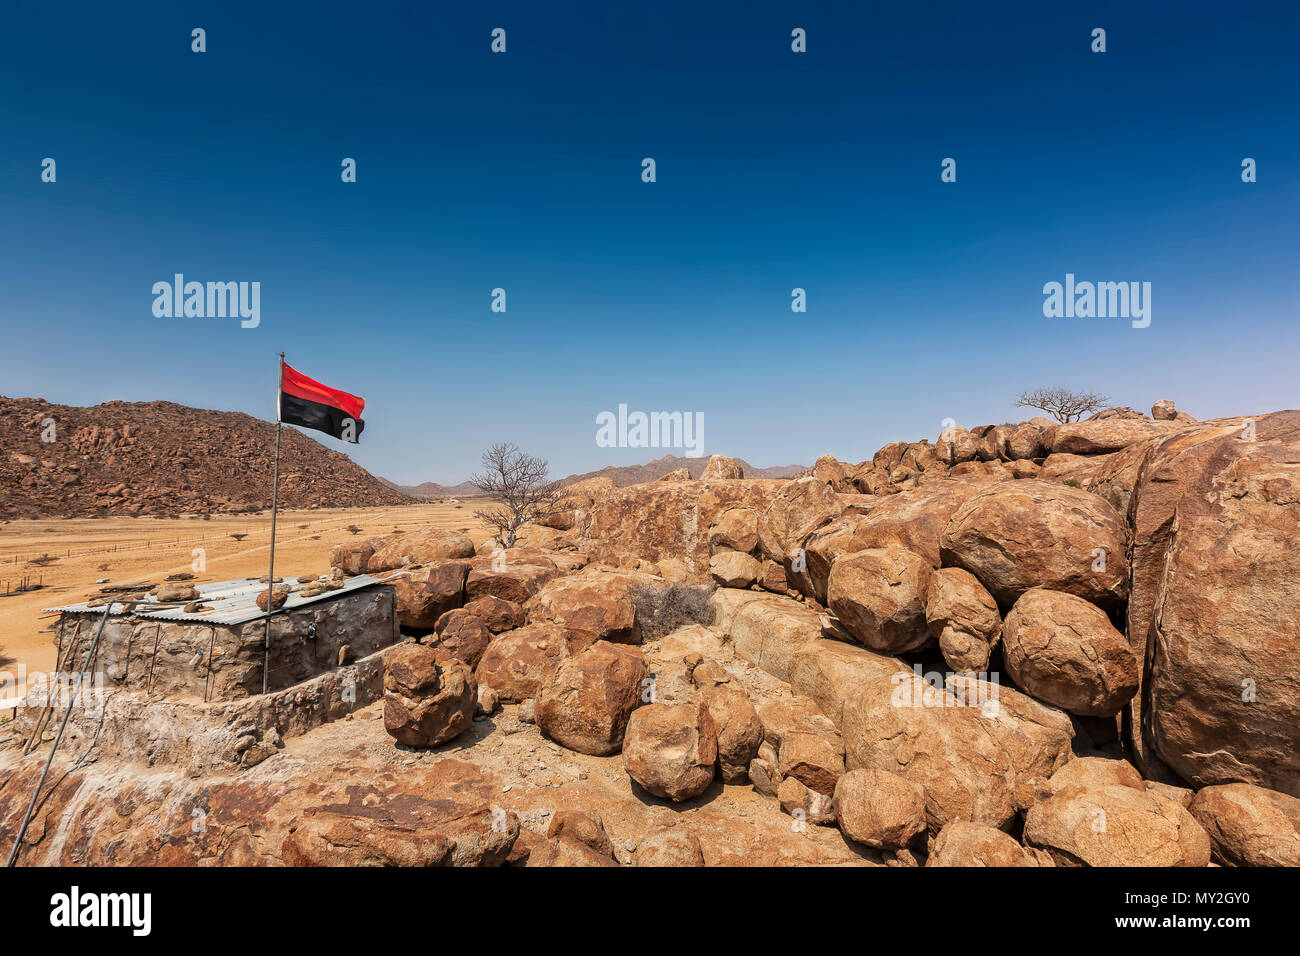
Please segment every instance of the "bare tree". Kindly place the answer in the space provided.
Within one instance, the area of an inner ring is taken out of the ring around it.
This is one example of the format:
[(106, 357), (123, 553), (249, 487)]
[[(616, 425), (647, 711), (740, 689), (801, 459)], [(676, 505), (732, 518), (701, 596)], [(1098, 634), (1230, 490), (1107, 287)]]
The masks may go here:
[(506, 549), (515, 546), (518, 527), (559, 510), (564, 494), (556, 482), (548, 481), (549, 465), (547, 461), (524, 453), (512, 443), (496, 443), (482, 457), (484, 472), (470, 478), (470, 482), (486, 497), (498, 503), (495, 508), (474, 511), (475, 516), (497, 530), (499, 540)]
[(1020, 393), (1015, 407), (1026, 407), (1038, 409), (1048, 413), (1059, 422), (1066, 423), (1078, 421), (1087, 413), (1097, 411), (1105, 407), (1109, 399), (1105, 396), (1094, 393), (1076, 392), (1061, 388), (1039, 388)]

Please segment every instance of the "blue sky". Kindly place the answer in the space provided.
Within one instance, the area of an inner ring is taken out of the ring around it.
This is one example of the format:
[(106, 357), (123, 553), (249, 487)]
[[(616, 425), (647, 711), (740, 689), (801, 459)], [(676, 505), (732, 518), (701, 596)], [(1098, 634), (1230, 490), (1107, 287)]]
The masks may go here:
[[(489, 443), (507, 439), (550, 459), (556, 474), (648, 460), (664, 450), (598, 448), (595, 415), (619, 407), (704, 413), (704, 452), (740, 455), (757, 464), (809, 463), (822, 452), (860, 461), (888, 440), (936, 437), (947, 417), (963, 425), (1019, 420), (1014, 395), (1038, 384), (1095, 389), (1141, 409), (1166, 396), (1200, 418), (1295, 407), (1300, 203), (1300, 11), (1280, 5), (1079, 3), (866, 5), (811, 3), (312, 3), (307, 12), (228, 3), (9, 5), (0, 20), (0, 392), (71, 404), (161, 399), (273, 418), (277, 352), (305, 373), (368, 399), (366, 434), (357, 448), (317, 436), (374, 472), (403, 482), (462, 480)], [(214, 318), (155, 318), (150, 288), (180, 271), (193, 280), (261, 282), (261, 326)], [(1082, 279), (1152, 282), (1152, 320), (1044, 318), (1042, 286), (1070, 272)], [(489, 52), (492, 28), (507, 29), (507, 53)], [(1242, 157), (1258, 161), (1258, 183), (1241, 182)], [(790, 52), (792, 28), (807, 30), (808, 53)], [(357, 159), (358, 182), (340, 182), (342, 158)], [(808, 312), (790, 312), (792, 288), (807, 289)], [(1092, 28), (1107, 29), (1107, 53), (1090, 52)], [(940, 182), (942, 158), (957, 159), (957, 183)], [(191, 28), (207, 30), (207, 53), (191, 53)], [(42, 158), (57, 160), (57, 183), (40, 182)], [(641, 182), (642, 158), (657, 160), (657, 183)], [(507, 289), (507, 313), (489, 310), (495, 287)]]

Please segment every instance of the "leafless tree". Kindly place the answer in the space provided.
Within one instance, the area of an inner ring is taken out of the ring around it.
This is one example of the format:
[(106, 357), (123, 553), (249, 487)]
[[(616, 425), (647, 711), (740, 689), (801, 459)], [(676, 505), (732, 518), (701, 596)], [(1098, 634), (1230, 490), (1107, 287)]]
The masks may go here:
[(1062, 388), (1039, 388), (1020, 393), (1015, 407), (1026, 407), (1038, 409), (1048, 413), (1059, 422), (1066, 423), (1078, 421), (1087, 413), (1097, 411), (1105, 407), (1109, 399), (1105, 396), (1089, 392), (1075, 392)]
[(518, 527), (559, 510), (565, 495), (556, 482), (548, 481), (549, 465), (546, 460), (525, 454), (512, 443), (496, 443), (482, 457), (483, 473), (471, 477), (470, 482), (486, 497), (498, 503), (496, 507), (474, 511), (475, 516), (498, 531), (498, 539), (506, 549), (516, 545)]

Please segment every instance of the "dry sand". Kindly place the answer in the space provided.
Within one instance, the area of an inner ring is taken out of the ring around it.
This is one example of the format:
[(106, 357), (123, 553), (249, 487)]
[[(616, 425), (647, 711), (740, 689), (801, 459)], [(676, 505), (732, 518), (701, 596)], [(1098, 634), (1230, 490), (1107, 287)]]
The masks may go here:
[[(47, 630), (58, 617), (41, 609), (78, 602), (98, 592), (97, 580), (107, 578), (112, 584), (160, 583), (167, 574), (195, 571), (195, 549), (202, 548), (207, 570), (195, 574), (198, 584), (267, 574), (271, 513), (257, 515), (213, 515), (208, 521), (199, 517), (20, 520), (0, 525), (0, 667), (11, 669), (20, 661), (31, 671), (50, 671), (56, 662), (53, 635)], [(466, 531), (476, 544), (488, 537), (488, 530), (472, 516), (477, 502), (466, 500), (459, 503), (420, 504), (385, 508), (281, 510), (277, 524), (276, 575), (288, 579), (306, 573), (327, 573), (329, 548), (354, 536), (346, 528), (353, 524), (361, 529), (359, 537), (430, 526)], [(12, 590), (24, 576), (44, 580), (42, 589), (4, 597), (7, 582)], [(31, 563), (44, 554), (54, 559), (47, 564)], [(231, 534), (246, 534), (238, 541)]]

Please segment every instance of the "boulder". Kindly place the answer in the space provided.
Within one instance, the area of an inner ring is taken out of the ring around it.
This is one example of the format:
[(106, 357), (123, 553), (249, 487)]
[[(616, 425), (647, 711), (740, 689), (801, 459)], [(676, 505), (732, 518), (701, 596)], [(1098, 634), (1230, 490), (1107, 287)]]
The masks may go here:
[(424, 639), (426, 643), (439, 653), (461, 660), (472, 669), (476, 667), (494, 637), (478, 616), (459, 608), (447, 612), (437, 619), (434, 637)]
[(965, 819), (1000, 828), (1008, 826), (1019, 811), (1033, 804), (1037, 787), (1071, 758), (1074, 729), (1069, 716), (1008, 688), (964, 676), (952, 676), (941, 690), (917, 675), (904, 674), (869, 680), (844, 707), (843, 727), (847, 769), (872, 768), (898, 774), (919, 785), (926, 795), (927, 826), (935, 834), (950, 820)]
[(844, 753), (838, 737), (817, 733), (792, 731), (784, 734), (779, 745), (778, 770), (783, 778), (794, 777), (810, 789), (829, 796), (834, 793), (836, 782), (844, 772)]
[(440, 616), (462, 605), (466, 577), (470, 569), (469, 562), (461, 560), (440, 561), (427, 567), (399, 573), (388, 579), (395, 588), (399, 621), (403, 627), (422, 629), (434, 627)]
[(543, 685), (536, 699), (535, 721), (543, 733), (571, 750), (592, 755), (608, 755), (620, 751), (630, 715), (640, 704), (648, 672), (643, 654), (638, 648), (598, 641), (590, 647), (560, 663)]
[(160, 585), (155, 593), (156, 600), (162, 603), (187, 603), (198, 601), (200, 597), (199, 591), (193, 585), (182, 582), (173, 582)]
[(1151, 418), (1157, 421), (1171, 421), (1175, 420), (1177, 416), (1177, 412), (1175, 404), (1172, 400), (1162, 399), (1154, 403), (1151, 410)]
[(982, 672), (988, 667), (990, 654), (1001, 636), (1002, 620), (995, 600), (973, 575), (961, 568), (943, 568), (933, 573), (928, 588), (925, 607), (925, 617), (930, 635), (938, 641), (945, 660), (953, 670), (961, 672)]
[(839, 730), (812, 699), (800, 696), (774, 698), (758, 704), (757, 711), (766, 742), (779, 751), (784, 739), (791, 734), (798, 733), (822, 736), (830, 742), (831, 749), (843, 755), (843, 745)]
[(1146, 651), (1147, 682), (1140, 711), (1145, 740), (1161, 761), (1197, 787), (1241, 781), (1300, 797), (1300, 755), (1295, 728), (1300, 725), (1300, 587), (1300, 552), (1294, 545), (1300, 534), (1300, 412), (1281, 412), (1244, 424), (1206, 429), (1163, 442), (1146, 461), (1130, 509), (1134, 524), (1134, 599), (1129, 608), (1129, 641)]
[(498, 556), (483, 556), (474, 559), (466, 579), (465, 591), (466, 603), (488, 595), (523, 605), (547, 583), (562, 574), (551, 559), (539, 553), (516, 552), (512, 550), (504, 552), (504, 562)]
[(763, 589), (776, 594), (786, 594), (789, 589), (788, 579), (783, 566), (771, 560), (764, 560), (756, 583)]
[(832, 566), (827, 588), (828, 605), (849, 633), (868, 647), (879, 651), (898, 652), (918, 649), (930, 641), (925, 612), (926, 593), (933, 568), (923, 557), (897, 546), (869, 549), (837, 558)]
[(599, 815), (571, 809), (560, 809), (555, 812), (547, 829), (547, 837), (551, 839), (569, 839), (584, 845), (607, 857), (613, 857), (613, 847)]
[(835, 817), (842, 833), (854, 842), (878, 849), (900, 849), (911, 843), (926, 830), (926, 795), (915, 783), (884, 770), (858, 769), (845, 774), (835, 783)]
[(588, 569), (581, 573), (553, 580), (541, 589), (524, 608), (531, 623), (548, 622), (571, 629), (591, 632), (597, 640), (638, 645), (641, 641), (636, 607), (628, 592), (629, 579), (625, 576)]
[(781, 680), (790, 680), (790, 664), (794, 653), (801, 646), (820, 637), (821, 625), (818, 613), (794, 600), (760, 592), (720, 589), (713, 595), (712, 602), (715, 612), (714, 627), (732, 639), (737, 654)]
[(1020, 687), (1039, 699), (1079, 716), (1114, 717), (1138, 690), (1139, 662), (1123, 636), (1112, 626), (1106, 614), (1097, 607), (1073, 595), (1035, 587), (1023, 593), (1009, 613), (1003, 627), (1004, 654), (1008, 672)]
[(1127, 537), (1123, 520), (1104, 499), (1084, 491), (1034, 478), (993, 485), (971, 498), (955, 512), (943, 530), (941, 552), (944, 566), (962, 567), (978, 578), (1003, 608), (1008, 608), (1028, 589), (1040, 587), (1073, 594), (1109, 610), (1123, 605), (1128, 589)]
[(491, 642), (483, 654), (476, 668), (476, 680), (496, 691), (503, 703), (517, 703), (536, 696), (544, 682), (569, 653), (565, 632), (559, 628), (547, 625), (534, 625), (503, 633)]
[(332, 547), (329, 553), (330, 566), (340, 568), (348, 575), (354, 576), (366, 573), (368, 561), (374, 552), (374, 545), (370, 538), (341, 543)]
[(1007, 459), (1012, 461), (1034, 459), (1042, 457), (1047, 453), (1043, 443), (1043, 427), (1027, 422), (1015, 426), (1007, 437), (1005, 447)]
[(1099, 786), (1118, 785), (1141, 790), (1148, 789), (1140, 774), (1131, 764), (1124, 760), (1088, 756), (1071, 760), (1049, 778), (1046, 788), (1052, 793), (1070, 786)]
[(987, 825), (963, 820), (954, 820), (945, 825), (933, 842), (926, 863), (926, 867), (1035, 867), (1041, 865), (1036, 857), (1005, 832)]
[(493, 635), (521, 627), (527, 622), (524, 611), (520, 605), (491, 595), (486, 595), (465, 604), (465, 610), (482, 620), (485, 625)]
[(440, 528), (427, 528), (421, 530), (386, 536), (377, 542), (373, 553), (366, 564), (366, 572), (371, 574), (400, 568), (406, 565), (425, 565), (456, 558), (471, 558), (475, 555), (473, 542), (464, 534)]
[(899, 849), (907, 846), (926, 830), (925, 798), (920, 786), (896, 774), (872, 769), (854, 769), (840, 777), (834, 789), (835, 814), (841, 833), (855, 842), (878, 849)]
[(1139, 417), (1135, 418), (1109, 418), (1057, 425), (1052, 434), (1051, 452), (1088, 455), (1105, 454), (1118, 451), (1132, 444), (1148, 439), (1165, 437), (1173, 431), (1183, 427), (1181, 423), (1154, 421)]
[(838, 461), (831, 455), (823, 455), (815, 461), (810, 473), (813, 478), (829, 487), (836, 492), (852, 490), (852, 482), (849, 470), (844, 463)]
[(260, 611), (267, 611), (268, 599), (271, 603), (271, 609), (275, 610), (283, 607), (291, 593), (292, 589), (289, 584), (276, 584), (271, 588), (266, 589), (258, 593), (254, 602)]
[(710, 577), (721, 586), (733, 588), (746, 588), (755, 583), (762, 572), (762, 567), (757, 560), (748, 554), (737, 551), (723, 551), (714, 555), (710, 560)]
[(1148, 791), (1122, 785), (1110, 784), (1097, 786), (1066, 786), (1046, 799), (1035, 802), (1026, 815), (1023, 837), (1028, 845), (1045, 850), (1059, 866), (1206, 866), (1210, 860), (1210, 841), (1205, 831), (1184, 807)]
[(789, 564), (793, 549), (802, 548), (803, 540), (819, 527), (840, 514), (845, 507), (830, 487), (810, 475), (785, 482), (758, 517), (758, 543), (765, 557), (780, 564)]
[(721, 513), (708, 531), (708, 546), (710, 554), (715, 555), (721, 551), (730, 551), (750, 553), (758, 547), (758, 515), (753, 508), (731, 508)]
[(811, 789), (796, 778), (782, 778), (777, 788), (776, 796), (783, 811), (794, 817), (798, 822), (824, 826), (830, 826), (836, 824), (834, 801), (832, 796)]
[(950, 465), (975, 459), (979, 451), (979, 439), (967, 429), (956, 427), (950, 427), (941, 433), (935, 447), (938, 458)]
[(1190, 802), (1187, 810), (1209, 834), (1213, 861), (1226, 866), (1273, 866), (1300, 867), (1300, 800), (1292, 796), (1246, 783), (1207, 786), (1198, 791)]
[(725, 783), (742, 783), (747, 778), (750, 764), (757, 756), (759, 748), (764, 739), (764, 729), (756, 711), (745, 691), (729, 682), (705, 690), (703, 697), (715, 724), (720, 775)]
[(678, 802), (699, 796), (712, 783), (717, 755), (716, 727), (707, 706), (701, 703), (666, 704), (652, 703), (635, 709), (628, 723), (623, 746), (623, 765), (629, 776), (649, 793)]
[(471, 725), (477, 700), (477, 688), (473, 673), (462, 661), (438, 657), (432, 649), (418, 644), (402, 644), (390, 651), (385, 659), (383, 720), (386, 732), (402, 743), (417, 747), (435, 746), (454, 738)]
[(699, 839), (692, 831), (680, 826), (657, 827), (647, 832), (637, 846), (636, 865), (650, 867), (701, 867), (706, 864)]
[(742, 463), (737, 459), (719, 455), (714, 455), (709, 458), (701, 475), (701, 480), (706, 481), (744, 479), (744, 473)]
[(688, 469), (683, 467), (668, 472), (656, 479), (657, 482), (671, 483), (692, 480)]

